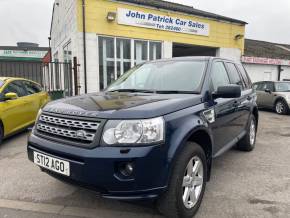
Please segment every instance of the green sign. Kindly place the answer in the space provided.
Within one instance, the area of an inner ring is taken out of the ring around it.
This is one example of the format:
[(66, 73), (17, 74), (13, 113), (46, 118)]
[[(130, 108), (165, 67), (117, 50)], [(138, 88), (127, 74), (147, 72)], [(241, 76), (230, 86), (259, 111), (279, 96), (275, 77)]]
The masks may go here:
[(19, 58), (36, 58), (41, 59), (46, 55), (47, 51), (39, 51), (27, 50), (29, 51), (23, 50), (0, 50), (0, 57), (4, 57)]

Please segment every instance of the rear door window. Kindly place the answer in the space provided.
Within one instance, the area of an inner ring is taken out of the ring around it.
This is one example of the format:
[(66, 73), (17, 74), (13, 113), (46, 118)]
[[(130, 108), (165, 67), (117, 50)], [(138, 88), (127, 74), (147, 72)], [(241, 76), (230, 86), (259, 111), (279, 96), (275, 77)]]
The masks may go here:
[(243, 65), (241, 64), (237, 64), (238, 69), (242, 77), (245, 82), (246, 88), (251, 88), (252, 84), (250, 79)]
[(240, 85), (243, 90), (245, 87), (245, 85), (236, 67), (233, 63), (226, 63), (227, 66), (229, 71), (229, 76), (231, 84)]
[(27, 91), (28, 95), (30, 95), (41, 92), (42, 91), (40, 86), (32, 82), (28, 81), (22, 81), (22, 82), (24, 85)]
[(267, 82), (265, 86), (264, 90), (268, 89), (269, 90), (272, 92), (274, 91), (274, 84), (271, 82)]

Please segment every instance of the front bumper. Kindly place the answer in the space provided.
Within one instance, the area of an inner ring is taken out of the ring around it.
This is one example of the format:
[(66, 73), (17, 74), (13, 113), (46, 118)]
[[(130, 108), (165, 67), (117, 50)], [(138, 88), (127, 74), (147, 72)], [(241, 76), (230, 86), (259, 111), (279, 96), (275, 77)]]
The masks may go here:
[[(33, 151), (35, 151), (70, 162), (70, 176), (68, 177), (43, 169), (47, 173), (58, 179), (99, 192), (103, 197), (126, 200), (137, 199), (149, 199), (157, 197), (166, 190), (169, 171), (169, 164), (166, 155), (166, 145), (159, 145), (147, 147), (133, 147), (128, 148), (112, 147), (98, 147), (91, 149), (86, 149), (62, 144), (44, 139), (31, 134), (29, 138), (27, 149), (28, 153), (28, 158), (33, 162)], [(133, 162), (134, 170), (131, 176), (127, 177), (122, 175), (119, 170), (119, 164)]]

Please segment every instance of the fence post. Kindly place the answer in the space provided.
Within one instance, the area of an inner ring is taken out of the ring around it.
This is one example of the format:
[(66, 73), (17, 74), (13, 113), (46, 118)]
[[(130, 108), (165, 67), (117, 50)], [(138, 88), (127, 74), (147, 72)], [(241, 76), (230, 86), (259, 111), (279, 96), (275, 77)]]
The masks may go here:
[(74, 83), (75, 95), (79, 95), (78, 79), (78, 68), (77, 57), (73, 57), (73, 67)]

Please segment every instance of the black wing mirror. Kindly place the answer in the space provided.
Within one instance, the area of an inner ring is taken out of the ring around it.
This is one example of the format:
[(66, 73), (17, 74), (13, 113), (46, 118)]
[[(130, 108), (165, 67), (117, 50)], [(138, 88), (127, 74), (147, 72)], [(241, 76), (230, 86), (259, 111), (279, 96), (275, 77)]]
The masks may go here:
[(269, 89), (265, 89), (265, 92), (271, 94), (271, 90)]
[(241, 87), (238, 85), (228, 85), (226, 86), (222, 86), (218, 87), (217, 91), (214, 93), (213, 94), (213, 98), (237, 98), (241, 97)]

